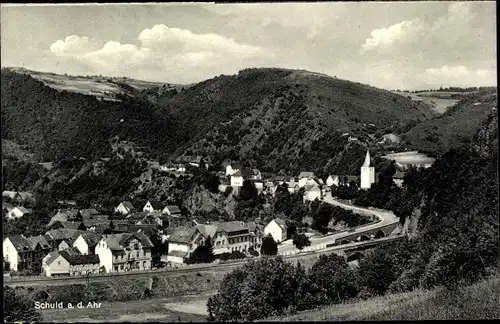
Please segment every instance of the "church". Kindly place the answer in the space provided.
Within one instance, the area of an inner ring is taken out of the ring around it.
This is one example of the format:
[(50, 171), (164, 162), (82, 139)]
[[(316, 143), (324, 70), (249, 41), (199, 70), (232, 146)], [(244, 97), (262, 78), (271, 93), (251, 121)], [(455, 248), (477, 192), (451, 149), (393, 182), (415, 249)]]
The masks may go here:
[(375, 168), (372, 163), (369, 151), (367, 149), (367, 151), (363, 165), (361, 166), (360, 187), (362, 189), (369, 189), (374, 182), (375, 184)]

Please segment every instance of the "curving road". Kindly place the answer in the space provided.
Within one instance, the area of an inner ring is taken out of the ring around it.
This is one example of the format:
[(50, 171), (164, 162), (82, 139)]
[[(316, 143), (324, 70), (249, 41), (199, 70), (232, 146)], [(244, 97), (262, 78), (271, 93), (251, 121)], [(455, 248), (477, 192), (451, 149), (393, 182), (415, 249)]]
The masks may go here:
[[(347, 204), (334, 199), (329, 191), (321, 200), (332, 205), (338, 206), (345, 209), (351, 210), (355, 212), (369, 214), (378, 217), (380, 221), (374, 224), (368, 224), (365, 226), (355, 228), (354, 231), (348, 232), (342, 232), (325, 236), (317, 237), (310, 237), (311, 247), (322, 245), (331, 244), (335, 242), (335, 241), (344, 237), (351, 236), (355, 233), (360, 235), (365, 232), (375, 230), (399, 222), (399, 218), (395, 216), (392, 212), (376, 209), (359, 207)], [(297, 252), (298, 251), (290, 239), (278, 245), (278, 253), (281, 254), (293, 252)]]

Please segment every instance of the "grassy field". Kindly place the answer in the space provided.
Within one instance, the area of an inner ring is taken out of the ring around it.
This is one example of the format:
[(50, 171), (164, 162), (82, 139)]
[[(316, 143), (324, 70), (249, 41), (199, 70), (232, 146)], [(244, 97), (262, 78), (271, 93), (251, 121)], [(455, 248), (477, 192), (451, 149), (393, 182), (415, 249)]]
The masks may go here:
[(452, 93), (451, 92), (447, 93), (436, 93), (432, 92), (426, 93), (415, 93), (401, 92), (403, 93), (395, 92), (398, 94), (405, 96), (410, 96), (412, 101), (421, 101), (430, 106), (436, 113), (442, 114), (447, 111), (447, 109), (455, 104), (460, 100), (457, 99), (451, 99), (450, 97)]
[(457, 320), (490, 319), (500, 318), (499, 298), (500, 294), (500, 278), (495, 278), (483, 281), (474, 285), (460, 288), (455, 291), (449, 291), (441, 288), (429, 291), (416, 290), (412, 292), (396, 294), (373, 298), (362, 301), (354, 301), (313, 310), (301, 312), (296, 315), (269, 319), (271, 321), (285, 322), (298, 321), (339, 321), (406, 320)]

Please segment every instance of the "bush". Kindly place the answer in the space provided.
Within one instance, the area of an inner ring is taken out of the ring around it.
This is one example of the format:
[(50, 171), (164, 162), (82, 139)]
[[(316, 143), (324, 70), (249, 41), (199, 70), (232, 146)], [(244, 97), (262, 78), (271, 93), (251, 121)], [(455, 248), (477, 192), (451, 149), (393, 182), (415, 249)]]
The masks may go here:
[(16, 291), (12, 288), (4, 285), (3, 294), (3, 302), (4, 322), (42, 322), (42, 316), (40, 312), (34, 308), (33, 303), (26, 297), (16, 293)]

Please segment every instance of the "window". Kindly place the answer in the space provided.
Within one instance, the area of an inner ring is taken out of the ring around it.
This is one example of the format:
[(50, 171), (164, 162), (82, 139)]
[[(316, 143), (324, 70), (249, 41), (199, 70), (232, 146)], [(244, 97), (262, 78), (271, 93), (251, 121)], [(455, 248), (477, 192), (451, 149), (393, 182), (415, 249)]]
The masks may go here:
[(139, 258), (139, 254), (141, 254), (139, 252), (141, 251), (137, 251), (136, 253), (136, 257)]
[(134, 249), (137, 250), (139, 249), (139, 244), (137, 243), (134, 244)]

